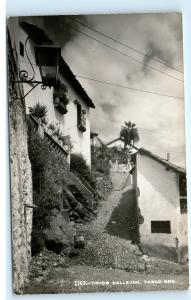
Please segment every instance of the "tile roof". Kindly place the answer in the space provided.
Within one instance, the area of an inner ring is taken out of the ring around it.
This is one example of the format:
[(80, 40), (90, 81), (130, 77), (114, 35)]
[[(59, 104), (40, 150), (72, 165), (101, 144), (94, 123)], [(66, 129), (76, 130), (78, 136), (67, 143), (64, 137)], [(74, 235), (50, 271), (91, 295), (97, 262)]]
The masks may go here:
[(94, 104), (87, 94), (85, 90), (81, 85), (79, 81), (77, 80), (75, 75), (73, 73), (68, 65), (63, 58), (61, 58), (60, 65), (60, 72), (63, 72), (64, 74), (73, 85), (76, 91), (82, 96), (84, 101), (86, 102), (89, 107), (94, 108), (95, 108), (95, 106)]
[[(185, 174), (186, 173), (186, 169), (176, 165), (157, 155), (152, 153), (152, 152), (147, 150), (144, 148), (139, 148), (138, 151), (139, 154), (142, 155), (146, 155), (150, 157), (160, 163), (167, 167), (167, 168), (179, 173)], [(136, 146), (135, 148), (137, 149)]]

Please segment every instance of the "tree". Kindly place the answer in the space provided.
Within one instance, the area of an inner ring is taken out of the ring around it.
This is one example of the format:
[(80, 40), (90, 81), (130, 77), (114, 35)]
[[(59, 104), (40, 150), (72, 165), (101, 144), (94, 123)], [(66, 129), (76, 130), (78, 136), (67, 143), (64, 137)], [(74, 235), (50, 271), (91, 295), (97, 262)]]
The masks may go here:
[(135, 123), (134, 123), (130, 121), (129, 122), (125, 122), (125, 126), (122, 126), (120, 133), (120, 137), (124, 142), (124, 149), (126, 149), (127, 145), (133, 145), (133, 147), (135, 143), (139, 141), (139, 135), (138, 130)]

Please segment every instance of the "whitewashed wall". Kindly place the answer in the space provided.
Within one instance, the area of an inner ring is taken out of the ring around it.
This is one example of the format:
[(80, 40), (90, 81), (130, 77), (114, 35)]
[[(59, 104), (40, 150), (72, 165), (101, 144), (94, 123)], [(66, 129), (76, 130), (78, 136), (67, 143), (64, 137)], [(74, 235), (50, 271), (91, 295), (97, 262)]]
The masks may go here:
[[(144, 218), (144, 223), (140, 227), (141, 241), (145, 243), (149, 243), (153, 244), (160, 243), (164, 245), (169, 246), (175, 247), (175, 239), (178, 235), (178, 224), (177, 213), (179, 209), (179, 196), (178, 179), (177, 174), (173, 171), (167, 171), (166, 167), (145, 155), (138, 154), (137, 158), (138, 178), (138, 186), (140, 190), (140, 196), (138, 200), (140, 209), (142, 214)], [(163, 233), (151, 233), (151, 221), (167, 221), (168, 219), (171, 223), (171, 234)]]

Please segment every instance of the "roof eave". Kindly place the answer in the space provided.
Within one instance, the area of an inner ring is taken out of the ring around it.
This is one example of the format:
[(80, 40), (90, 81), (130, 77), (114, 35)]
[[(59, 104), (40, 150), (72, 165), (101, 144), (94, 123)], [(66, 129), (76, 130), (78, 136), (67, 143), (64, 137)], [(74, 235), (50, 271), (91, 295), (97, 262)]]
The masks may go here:
[(76, 77), (73, 73), (68, 65), (63, 58), (61, 58), (60, 63), (60, 68), (61, 74), (63, 71), (63, 73), (74, 86), (74, 87), (79, 94), (83, 97), (83, 99), (89, 107), (94, 108), (95, 108), (95, 106), (92, 100), (91, 100), (86, 92), (79, 82)]
[(163, 158), (160, 157), (147, 150), (144, 148), (139, 148), (138, 151), (141, 155), (144, 154), (165, 166), (165, 167), (174, 171), (178, 173), (185, 174), (186, 174), (186, 170), (183, 168), (179, 166), (173, 164), (169, 162)]

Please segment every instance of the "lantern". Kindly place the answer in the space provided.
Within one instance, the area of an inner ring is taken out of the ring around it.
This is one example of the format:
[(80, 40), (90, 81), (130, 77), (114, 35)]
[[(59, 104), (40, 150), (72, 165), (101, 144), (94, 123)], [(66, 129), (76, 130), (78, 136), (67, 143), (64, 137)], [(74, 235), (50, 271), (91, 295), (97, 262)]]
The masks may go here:
[(58, 80), (59, 60), (60, 62), (61, 52), (61, 48), (56, 47), (42, 46), (38, 46), (36, 47), (35, 48), (35, 53), (36, 63), (39, 67), (43, 85), (51, 87), (56, 85)]

